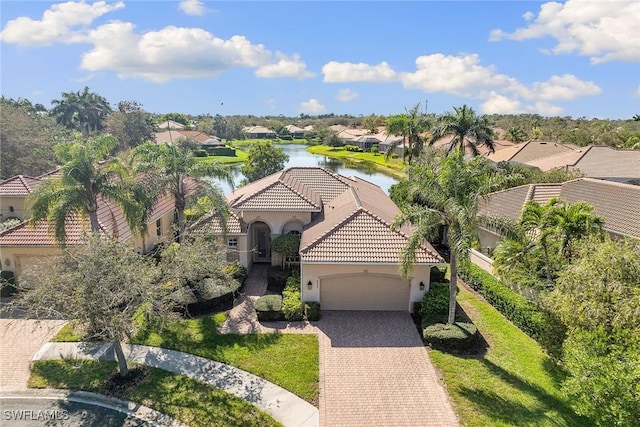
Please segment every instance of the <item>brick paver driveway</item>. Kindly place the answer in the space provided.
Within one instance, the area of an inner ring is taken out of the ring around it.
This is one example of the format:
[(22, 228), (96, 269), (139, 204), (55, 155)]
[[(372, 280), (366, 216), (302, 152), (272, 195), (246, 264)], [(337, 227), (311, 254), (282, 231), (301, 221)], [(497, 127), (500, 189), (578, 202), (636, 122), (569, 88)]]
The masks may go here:
[(318, 324), (320, 345), (320, 421), (322, 426), (330, 427), (347, 426), (459, 426), (446, 392), (438, 377), (409, 314), (398, 312), (372, 312), (324, 311)]
[(62, 320), (47, 320), (11, 319), (1, 318), (0, 323), (0, 390), (25, 390), (30, 373), (30, 364), (33, 357), (40, 347), (54, 336), (66, 322)]

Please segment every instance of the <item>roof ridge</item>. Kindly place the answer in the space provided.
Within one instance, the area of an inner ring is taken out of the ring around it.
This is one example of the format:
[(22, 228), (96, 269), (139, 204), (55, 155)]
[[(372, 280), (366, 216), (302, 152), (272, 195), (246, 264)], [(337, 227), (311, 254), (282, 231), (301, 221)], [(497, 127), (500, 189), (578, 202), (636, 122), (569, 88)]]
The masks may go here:
[[(300, 197), (305, 201), (316, 207), (320, 208), (323, 206), (317, 204), (298, 191), (292, 186), (283, 180), (281, 175), (276, 182), (280, 182), (286, 187), (292, 191)], [(307, 189), (321, 200), (320, 195), (316, 193), (313, 189), (301, 181), (298, 180), (295, 176), (291, 175), (287, 175), (287, 179), (293, 180), (299, 185)], [(284, 171), (283, 174), (284, 176)]]
[(640, 192), (640, 186), (626, 183), (608, 180), (604, 179), (600, 179), (589, 177), (582, 177), (571, 180), (559, 184), (563, 186), (568, 183), (580, 181), (584, 181), (591, 182), (599, 184), (610, 185), (623, 188), (630, 189), (636, 189)]
[(312, 242), (303, 248), (300, 248), (300, 253), (309, 250), (315, 246), (316, 246), (328, 236), (334, 232), (338, 228), (355, 216), (363, 208), (358, 208), (345, 217), (342, 221), (340, 221), (326, 231)]
[(353, 186), (349, 186), (352, 196), (358, 208), (362, 208), (362, 204), (360, 199), (355, 188)]

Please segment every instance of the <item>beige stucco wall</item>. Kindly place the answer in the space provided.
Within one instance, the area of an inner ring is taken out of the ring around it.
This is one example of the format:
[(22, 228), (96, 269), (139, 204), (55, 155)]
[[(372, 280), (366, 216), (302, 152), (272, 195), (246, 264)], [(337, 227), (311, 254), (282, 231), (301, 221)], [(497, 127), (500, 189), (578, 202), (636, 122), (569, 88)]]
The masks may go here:
[(291, 221), (296, 221), (305, 225), (311, 222), (311, 212), (294, 212), (286, 211), (264, 212), (243, 211), (240, 214), (245, 223), (250, 224), (257, 221), (263, 222), (269, 225), (272, 236), (278, 236), (282, 234), (282, 230), (284, 225)]
[[(8, 218), (15, 217), (22, 219), (26, 217), (24, 206), (25, 206), (25, 197), (10, 197), (2, 196), (0, 199), (0, 222)], [(14, 212), (10, 212), (11, 205), (14, 209)]]
[[(149, 251), (156, 245), (162, 242), (171, 240), (173, 236), (172, 224), (174, 215), (172, 210), (161, 216), (152, 216), (147, 225), (147, 229), (143, 236), (137, 235), (134, 239), (134, 244), (136, 248), (145, 252)], [(158, 237), (156, 230), (156, 222), (159, 218), (161, 221), (161, 227), (162, 235)]]
[(491, 250), (495, 249), (498, 243), (503, 237), (496, 233), (481, 227), (478, 227), (478, 234), (480, 241), (480, 252), (487, 255), (487, 248), (491, 248)]
[(13, 271), (16, 277), (19, 278), (26, 268), (35, 263), (39, 260), (46, 256), (59, 255), (61, 252), (59, 247), (33, 247), (11, 246), (2, 246), (0, 249), (0, 258), (2, 261), (2, 270)]
[[(303, 263), (301, 266), (301, 284), (302, 300), (306, 302), (320, 301), (320, 282), (323, 278), (332, 277), (338, 275), (369, 274), (383, 274), (395, 276), (399, 276), (398, 265), (366, 264), (315, 264)], [(432, 265), (417, 265), (413, 269), (409, 278), (411, 286), (407, 311), (413, 311), (413, 302), (421, 301), (425, 293), (429, 288), (430, 269)], [(420, 290), (420, 282), (424, 282), (424, 290)], [(308, 290), (308, 283), (310, 280), (312, 284), (312, 288)]]

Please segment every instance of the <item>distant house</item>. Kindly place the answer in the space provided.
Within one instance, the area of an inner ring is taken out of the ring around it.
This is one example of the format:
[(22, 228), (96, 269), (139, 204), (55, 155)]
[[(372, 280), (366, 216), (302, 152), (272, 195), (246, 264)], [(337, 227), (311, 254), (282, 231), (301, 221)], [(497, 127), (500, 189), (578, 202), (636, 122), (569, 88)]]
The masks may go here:
[(501, 161), (507, 161), (525, 164), (534, 160), (554, 155), (570, 153), (579, 149), (579, 147), (571, 145), (545, 141), (530, 141), (513, 145), (501, 150), (496, 150), (496, 152), (488, 155), (489, 159), (497, 163)]
[(364, 152), (371, 151), (371, 149), (374, 145), (379, 147), (379, 144), (382, 142), (377, 135), (363, 135), (347, 142), (350, 144), (355, 145), (362, 149)]
[(162, 122), (157, 125), (157, 128), (164, 130), (167, 129), (177, 130), (181, 130), (185, 129), (186, 126), (180, 123), (176, 122), (172, 120), (168, 120)]
[[(505, 140), (494, 140), (493, 143), (494, 149), (494, 153), (513, 147), (515, 144), (512, 142)], [(433, 143), (433, 147), (440, 148), (449, 149), (453, 138), (451, 136), (447, 136), (437, 140)], [(476, 146), (478, 151), (479, 155), (488, 156), (489, 158), (492, 154), (488, 147), (482, 144)], [(471, 149), (468, 145), (465, 145), (465, 155), (472, 155), (473, 153)]]
[(263, 126), (253, 126), (249, 127), (244, 127), (243, 132), (247, 138), (258, 139), (263, 139), (276, 138), (277, 134), (273, 131)]
[(0, 222), (11, 218), (15, 218), (21, 220), (29, 216), (25, 211), (25, 198), (33, 192), (41, 179), (21, 175), (17, 175), (4, 181), (0, 182)]
[[(418, 248), (415, 266), (406, 280), (399, 275), (400, 253), (407, 243), (412, 228), (407, 226), (395, 231), (391, 225), (399, 209), (378, 186), (356, 177), (344, 177), (324, 168), (312, 167), (294, 167), (274, 174), (236, 190), (226, 197), (232, 213), (225, 237), (229, 251), (241, 265), (250, 268), (255, 263), (282, 264), (281, 256), (271, 251), (271, 241), (281, 235), (298, 234), (301, 238), (299, 255), (302, 301), (318, 301), (324, 310), (379, 310), (412, 311), (414, 302), (420, 301), (429, 288), (430, 268), (445, 262), (428, 242), (423, 242)], [(207, 227), (223, 236), (221, 229), (213, 217), (199, 223), (198, 227)]]
[[(44, 256), (60, 254), (60, 243), (54, 239), (52, 227), (47, 221), (40, 221), (32, 227), (27, 222), (29, 215), (24, 210), (25, 198), (31, 194), (40, 181), (56, 175), (57, 170), (39, 177), (26, 180), (15, 177), (0, 183), (0, 193), (8, 194), (12, 193), (11, 197), (1, 197), (3, 212), (5, 207), (14, 207), (14, 212), (23, 214), (15, 217), (24, 221), (0, 233), (0, 256), (3, 270), (13, 271), (17, 279), (28, 268)], [(129, 241), (141, 252), (148, 251), (171, 235), (175, 208), (173, 198), (167, 195), (156, 202), (147, 221), (146, 230), (142, 235), (136, 234), (130, 229), (120, 208), (108, 200), (100, 198), (98, 202), (98, 219), (102, 233), (116, 238), (122, 241)], [(67, 237), (66, 245), (71, 246), (79, 244), (84, 234), (91, 230), (88, 218), (74, 217), (66, 221), (65, 228)], [(195, 192), (195, 182), (187, 181), (187, 193)], [(22, 181), (27, 182), (26, 186), (18, 183)], [(22, 206), (21, 212), (15, 207)]]
[(305, 133), (307, 132), (306, 130), (297, 126), (293, 125), (289, 125), (285, 127), (285, 128), (293, 138), (303, 138)]
[(349, 141), (353, 140), (367, 134), (368, 131), (363, 129), (356, 129), (346, 128), (337, 132), (335, 135), (346, 143)]

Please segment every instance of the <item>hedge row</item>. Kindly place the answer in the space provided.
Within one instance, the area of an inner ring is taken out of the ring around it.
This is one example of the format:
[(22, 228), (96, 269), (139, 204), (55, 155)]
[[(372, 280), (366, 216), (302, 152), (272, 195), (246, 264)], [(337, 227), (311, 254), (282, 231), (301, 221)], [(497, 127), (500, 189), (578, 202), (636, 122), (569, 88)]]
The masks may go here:
[(521, 330), (534, 339), (554, 358), (560, 358), (562, 353), (562, 344), (566, 337), (566, 327), (552, 314), (513, 290), (474, 264), (470, 264), (459, 267), (459, 276), (473, 289), (478, 292), (494, 307)]

